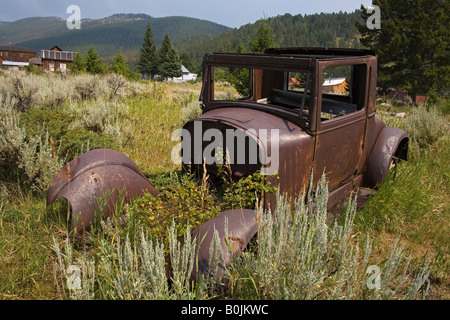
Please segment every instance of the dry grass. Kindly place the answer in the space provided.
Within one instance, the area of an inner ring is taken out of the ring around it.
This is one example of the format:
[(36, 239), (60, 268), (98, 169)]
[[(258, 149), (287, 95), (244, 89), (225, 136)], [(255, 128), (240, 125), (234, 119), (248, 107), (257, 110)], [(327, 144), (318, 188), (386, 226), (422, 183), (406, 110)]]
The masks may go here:
[(448, 160), (450, 156), (450, 132), (444, 116), (438, 114), (434, 111), (428, 111), (423, 108), (409, 109), (404, 118), (395, 117), (395, 113), (384, 111), (377, 113), (387, 125), (405, 128), (411, 137), (409, 157), (408, 161), (400, 163), (395, 180), (388, 180), (379, 189), (375, 195), (371, 197), (357, 217), (356, 225), (361, 231), (370, 233), (375, 240), (376, 247), (380, 254), (384, 254), (394, 239), (400, 237), (400, 242), (412, 253), (412, 264), (419, 264), (425, 259), (430, 259), (432, 265), (430, 277), (431, 282), (430, 299), (449, 299), (450, 277), (450, 254), (449, 249), (450, 219), (450, 185), (449, 180), (450, 164)]
[(171, 150), (179, 142), (171, 140), (173, 131), (181, 127), (182, 107), (191, 101), (193, 96), (198, 96), (199, 89), (198, 85), (183, 84), (155, 83), (149, 83), (147, 89), (144, 88), (143, 94), (138, 96), (130, 97), (125, 101), (129, 107), (132, 131), (132, 142), (124, 147), (122, 151), (128, 155), (134, 161), (145, 171), (175, 170), (178, 167), (171, 162)]

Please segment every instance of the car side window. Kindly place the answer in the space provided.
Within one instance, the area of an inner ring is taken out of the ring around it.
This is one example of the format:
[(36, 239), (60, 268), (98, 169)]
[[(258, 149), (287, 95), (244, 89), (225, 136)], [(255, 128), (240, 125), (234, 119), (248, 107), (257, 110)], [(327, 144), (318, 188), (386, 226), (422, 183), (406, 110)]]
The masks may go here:
[(352, 65), (332, 66), (324, 68), (322, 74), (322, 87), (321, 91), (322, 97), (321, 120), (324, 121), (340, 116), (344, 116), (351, 113), (364, 109), (365, 105), (365, 94), (367, 66), (364, 64), (360, 64), (356, 65)]

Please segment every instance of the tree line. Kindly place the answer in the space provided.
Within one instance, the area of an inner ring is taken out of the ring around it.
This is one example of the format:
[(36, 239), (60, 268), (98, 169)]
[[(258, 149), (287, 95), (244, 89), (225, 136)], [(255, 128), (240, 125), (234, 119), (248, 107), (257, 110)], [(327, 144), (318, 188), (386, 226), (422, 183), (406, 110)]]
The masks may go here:
[(108, 72), (120, 74), (130, 79), (138, 79), (142, 77), (147, 79), (158, 80), (165, 80), (169, 78), (178, 77), (182, 75), (182, 64), (189, 70), (193, 70), (192, 62), (186, 53), (179, 54), (172, 44), (167, 32), (163, 41), (159, 48), (156, 47), (150, 23), (148, 23), (147, 28), (144, 35), (142, 47), (140, 49), (136, 66), (139, 73), (133, 72), (130, 68), (127, 60), (121, 50), (114, 56), (110, 65), (106, 65), (99, 56), (92, 44), (84, 55), (79, 51), (77, 51), (72, 62), (71, 70), (75, 73), (85, 72), (91, 74), (99, 74)]
[(159, 48), (156, 47), (151, 26), (149, 22), (148, 24), (144, 36), (142, 47), (140, 49), (137, 60), (137, 70), (146, 78), (161, 80), (165, 80), (169, 78), (178, 77), (182, 75), (182, 64), (189, 70), (192, 71), (193, 67), (189, 55), (185, 54), (186, 53), (179, 54), (171, 42), (168, 33), (166, 33), (163, 41)]
[(124, 76), (129, 79), (138, 79), (140, 78), (139, 74), (132, 71), (131, 70), (128, 64), (128, 62), (122, 51), (118, 51), (116, 55), (114, 56), (110, 65), (108, 65), (102, 61), (94, 47), (91, 45), (88, 50), (84, 55), (79, 51), (76, 52), (70, 68), (71, 72), (76, 73), (81, 73), (85, 72), (90, 74), (94, 74), (113, 73), (120, 74)]
[[(450, 0), (373, 0), (372, 3), (381, 9), (381, 29), (369, 29), (367, 23), (373, 12), (364, 6), (351, 13), (324, 13), (309, 15), (286, 15), (261, 19), (255, 23), (246, 25), (212, 38), (199, 36), (177, 41), (176, 46), (191, 56), (198, 69), (204, 54), (210, 52), (258, 52), (264, 47), (315, 46), (349, 48), (366, 48), (375, 51), (378, 57), (378, 75), (377, 86), (382, 94), (394, 89), (408, 92), (415, 103), (417, 94), (427, 95), (430, 101), (448, 97), (450, 89), (450, 52), (449, 48), (450, 30)], [(233, 82), (232, 76), (228, 81)]]
[(354, 12), (348, 13), (344, 12), (334, 13), (323, 13), (308, 15), (293, 15), (289, 14), (273, 17), (263, 17), (255, 23), (245, 25), (213, 37), (208, 35), (199, 35), (174, 41), (174, 46), (180, 51), (185, 52), (190, 56), (197, 71), (201, 69), (201, 64), (204, 54), (214, 52), (237, 52), (243, 48), (248, 48), (251, 41), (255, 38), (261, 23), (265, 23), (272, 31), (275, 39), (273, 45), (278, 47), (301, 46), (317, 46), (334, 47), (361, 48), (362, 46), (358, 39), (359, 33), (355, 25), (355, 20), (360, 19), (360, 10), (355, 10)]

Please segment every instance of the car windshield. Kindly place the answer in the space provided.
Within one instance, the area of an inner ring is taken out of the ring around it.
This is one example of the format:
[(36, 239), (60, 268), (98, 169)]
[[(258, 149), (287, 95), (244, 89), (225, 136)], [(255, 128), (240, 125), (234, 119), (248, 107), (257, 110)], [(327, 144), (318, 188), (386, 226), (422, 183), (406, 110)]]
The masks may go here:
[(298, 118), (307, 121), (310, 107), (311, 74), (309, 70), (281, 70), (245, 67), (235, 67), (214, 65), (210, 67), (211, 76), (213, 88), (211, 92), (211, 102), (237, 101), (244, 102), (250, 102), (262, 105), (267, 105), (292, 112), (298, 115)]

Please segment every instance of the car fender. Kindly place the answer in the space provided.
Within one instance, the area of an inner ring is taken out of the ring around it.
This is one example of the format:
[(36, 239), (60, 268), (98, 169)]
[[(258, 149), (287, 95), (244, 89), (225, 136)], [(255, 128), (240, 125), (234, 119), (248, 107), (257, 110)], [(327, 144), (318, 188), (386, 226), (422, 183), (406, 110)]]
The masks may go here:
[(365, 176), (364, 183), (365, 187), (374, 188), (380, 184), (388, 174), (392, 160), (394, 156), (407, 161), (408, 145), (409, 140), (407, 132), (401, 129), (392, 127), (385, 127), (380, 132), (376, 140), (375, 144), (369, 157), (367, 169)]
[[(230, 266), (234, 258), (239, 257), (251, 240), (258, 232), (257, 218), (257, 214), (256, 210), (248, 209), (234, 209), (221, 212), (218, 216), (216, 216), (192, 231), (192, 237), (195, 241), (196, 248), (195, 257), (196, 264), (190, 277), (194, 280), (198, 280), (201, 274), (209, 274), (217, 279), (223, 279), (225, 268)], [(214, 236), (217, 231), (220, 244), (214, 242)], [(222, 258), (216, 259), (220, 250), (222, 253)], [(216, 248), (218, 244), (221, 248)]]
[(57, 175), (51, 183), (48, 190), (47, 201), (47, 205), (49, 205), (58, 198), (64, 198), (69, 202), (71, 210), (71, 219), (69, 229), (71, 231), (76, 229), (78, 233), (82, 233), (91, 229), (91, 225), (95, 222), (95, 215), (98, 197), (101, 197), (111, 193), (103, 212), (103, 220), (113, 215), (115, 208), (116, 201), (119, 195), (123, 196), (124, 203), (128, 203), (132, 198), (140, 196), (147, 191), (155, 197), (158, 193), (137, 166), (125, 155), (117, 151), (110, 149), (94, 149), (78, 156), (68, 163)]

